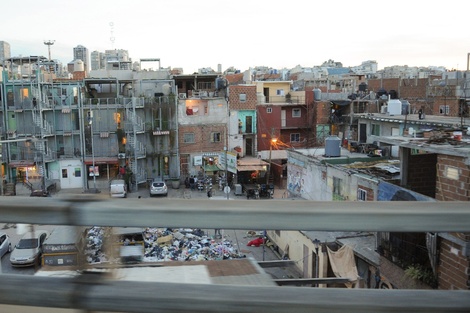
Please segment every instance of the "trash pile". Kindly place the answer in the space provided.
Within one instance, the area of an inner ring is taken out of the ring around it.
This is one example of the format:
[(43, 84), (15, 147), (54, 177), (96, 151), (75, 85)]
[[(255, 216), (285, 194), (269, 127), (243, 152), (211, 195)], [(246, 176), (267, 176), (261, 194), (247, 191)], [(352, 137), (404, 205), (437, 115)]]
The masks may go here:
[[(245, 258), (245, 255), (239, 253), (238, 249), (234, 247), (231, 241), (224, 238), (218, 241), (204, 234), (203, 230), (197, 229), (185, 229), (153, 228), (149, 228), (142, 229), (142, 236), (144, 240), (144, 253), (143, 262), (182, 261), (195, 261), (232, 259)], [(105, 245), (106, 239), (111, 237), (112, 232), (112, 228), (98, 227), (93, 227), (87, 230), (87, 247), (85, 252), (88, 263), (119, 262), (119, 260), (114, 259), (106, 253)], [(127, 241), (122, 244), (127, 244)]]

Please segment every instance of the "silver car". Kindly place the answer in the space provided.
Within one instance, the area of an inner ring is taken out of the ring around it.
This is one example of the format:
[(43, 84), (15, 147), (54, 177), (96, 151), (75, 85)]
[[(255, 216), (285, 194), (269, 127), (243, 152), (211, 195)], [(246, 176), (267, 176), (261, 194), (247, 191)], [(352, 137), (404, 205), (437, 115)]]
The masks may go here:
[(0, 232), (0, 258), (4, 256), (6, 253), (11, 252), (12, 249), (10, 239), (8, 235), (2, 232)]
[(40, 259), (42, 252), (42, 245), (46, 239), (49, 235), (49, 232), (45, 230), (36, 230), (25, 233), (18, 243), (14, 248), (10, 256), (10, 262), (12, 266), (17, 267), (39, 265)]
[(151, 197), (156, 195), (160, 195), (167, 196), (168, 194), (168, 189), (166, 183), (163, 181), (153, 181), (150, 186), (149, 192), (150, 196)]

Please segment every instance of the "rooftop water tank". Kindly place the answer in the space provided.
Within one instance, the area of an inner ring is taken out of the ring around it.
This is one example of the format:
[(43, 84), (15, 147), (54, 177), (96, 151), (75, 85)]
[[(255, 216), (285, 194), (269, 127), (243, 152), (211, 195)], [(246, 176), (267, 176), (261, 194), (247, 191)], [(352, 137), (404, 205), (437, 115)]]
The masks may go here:
[(330, 136), (325, 139), (325, 156), (328, 157), (339, 157), (341, 154), (341, 149), (340, 144), (341, 146), (341, 141), (339, 137), (335, 136)]
[(366, 92), (367, 88), (367, 84), (364, 82), (363, 82), (359, 84), (359, 91)]
[(314, 94), (314, 100), (316, 101), (320, 101), (321, 99), (321, 90), (317, 88), (316, 88), (313, 90)]
[(391, 115), (401, 115), (402, 113), (402, 103), (400, 100), (396, 99), (392, 99), (387, 102), (388, 108), (388, 113)]
[(73, 62), (73, 66), (74, 72), (83, 72), (85, 70), (84, 67), (84, 62), (82, 60), (78, 59)]

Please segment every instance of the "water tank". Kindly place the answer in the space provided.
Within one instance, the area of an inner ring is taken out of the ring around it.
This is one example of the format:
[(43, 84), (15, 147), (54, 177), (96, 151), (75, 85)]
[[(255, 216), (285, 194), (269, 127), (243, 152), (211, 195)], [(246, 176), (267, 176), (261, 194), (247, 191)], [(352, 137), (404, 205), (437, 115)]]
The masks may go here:
[(166, 96), (168, 96), (171, 92), (171, 85), (169, 84), (164, 84), (162, 87), (162, 93)]
[(358, 87), (359, 89), (359, 91), (364, 92), (368, 91), (367, 90), (367, 84), (365, 82), (361, 82), (363, 83), (360, 83)]
[(218, 90), (225, 89), (227, 87), (227, 83), (226, 79), (222, 77), (218, 77), (216, 80), (215, 85), (216, 83), (216, 89)]
[(74, 72), (81, 72), (85, 71), (84, 66), (84, 62), (82, 60), (78, 59), (79, 60), (75, 60), (73, 63)]
[(402, 113), (402, 103), (400, 100), (394, 99), (392, 99), (387, 102), (388, 109), (388, 113), (391, 115), (401, 115)]
[(325, 156), (328, 157), (339, 157), (341, 154), (341, 141), (339, 137), (335, 136), (330, 136), (325, 139)]
[(398, 94), (396, 90), (390, 90), (389, 93), (391, 99), (398, 99)]
[(321, 90), (317, 88), (316, 88), (314, 89), (313, 90), (314, 96), (314, 100), (316, 101), (320, 101), (321, 99)]
[(381, 88), (377, 91), (376, 97), (377, 95), (377, 98), (380, 98), (385, 95), (386, 97), (387, 95), (387, 91), (385, 89)]

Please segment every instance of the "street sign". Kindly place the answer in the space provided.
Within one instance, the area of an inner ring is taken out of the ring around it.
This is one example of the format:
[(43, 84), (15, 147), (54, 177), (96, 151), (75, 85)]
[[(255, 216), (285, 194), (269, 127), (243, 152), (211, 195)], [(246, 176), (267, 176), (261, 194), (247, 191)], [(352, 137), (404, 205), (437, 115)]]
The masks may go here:
[(229, 194), (231, 190), (229, 186), (225, 186), (224, 188), (224, 192), (225, 194)]

